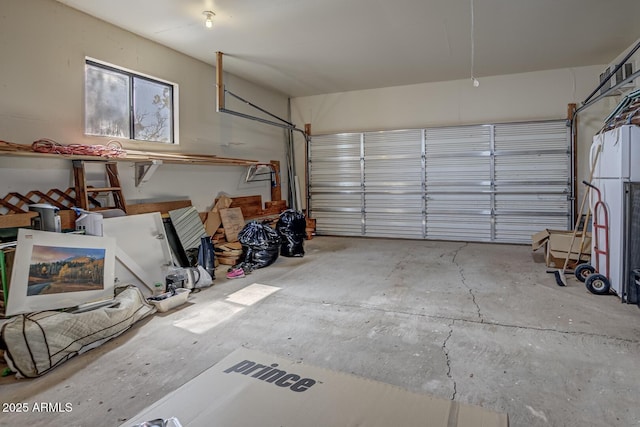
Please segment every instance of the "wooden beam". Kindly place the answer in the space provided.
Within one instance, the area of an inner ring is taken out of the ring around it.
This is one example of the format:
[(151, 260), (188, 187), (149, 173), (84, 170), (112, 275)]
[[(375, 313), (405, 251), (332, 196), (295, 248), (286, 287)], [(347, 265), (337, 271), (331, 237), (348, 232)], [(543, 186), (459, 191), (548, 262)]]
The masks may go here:
[[(262, 195), (253, 195), (251, 196), (243, 196), (231, 197), (232, 202), (229, 206), (229, 208), (233, 208), (237, 207), (241, 208), (242, 214), (245, 219), (251, 219), (259, 217), (262, 215), (263, 208)], [(214, 205), (218, 202), (219, 198), (215, 198)]]
[(25, 213), (18, 213), (14, 214), (0, 215), (0, 228), (31, 227), (31, 219), (38, 216), (38, 212), (27, 212)]
[(274, 180), (271, 187), (271, 201), (277, 201), (281, 200), (281, 189), (280, 162), (276, 160), (270, 160), (271, 167), (273, 171), (274, 175)]
[(223, 53), (218, 51), (216, 54), (216, 111), (219, 112), (225, 108), (225, 104), (224, 100), (225, 94), (224, 95), (223, 74), (223, 64), (222, 66), (223, 58)]
[(80, 208), (86, 210), (90, 210), (86, 184), (84, 164), (84, 161), (80, 160), (73, 160), (72, 164), (73, 166), (74, 179), (75, 191), (75, 205)]
[(214, 155), (161, 152), (152, 152), (133, 150), (126, 150), (126, 157), (112, 158), (106, 158), (97, 156), (54, 154), (46, 153), (6, 150), (0, 144), (0, 155), (7, 156), (13, 156), (43, 158), (66, 160), (83, 160), (96, 162), (117, 161), (122, 161), (137, 162), (144, 161), (161, 160), (165, 163), (178, 164), (213, 165), (247, 166), (259, 163), (257, 160), (223, 157)]
[(131, 204), (127, 205), (127, 213), (131, 215), (149, 213), (155, 212), (166, 213), (169, 211), (192, 206), (192, 202), (189, 200), (181, 200), (177, 201), (157, 202), (153, 203)]

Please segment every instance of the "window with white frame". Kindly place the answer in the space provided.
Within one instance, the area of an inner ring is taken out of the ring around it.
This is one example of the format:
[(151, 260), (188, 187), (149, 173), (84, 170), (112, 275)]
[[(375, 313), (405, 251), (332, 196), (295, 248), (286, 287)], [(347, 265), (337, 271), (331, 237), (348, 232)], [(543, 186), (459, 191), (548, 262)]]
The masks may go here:
[(176, 143), (175, 131), (177, 127), (175, 121), (175, 109), (178, 85), (91, 60), (86, 58), (85, 65), (85, 134), (172, 144)]

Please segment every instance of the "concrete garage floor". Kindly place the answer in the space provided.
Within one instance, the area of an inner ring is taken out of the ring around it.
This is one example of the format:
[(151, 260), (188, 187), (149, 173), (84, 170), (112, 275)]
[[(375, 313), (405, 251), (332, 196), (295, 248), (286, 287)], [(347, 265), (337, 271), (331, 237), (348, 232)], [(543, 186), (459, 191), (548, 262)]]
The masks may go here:
[[(587, 292), (584, 285), (569, 277), (569, 287), (559, 288), (541, 260), (526, 246), (448, 242), (318, 237), (304, 243), (308, 254), (303, 258), (280, 258), (275, 264), (238, 280), (217, 279), (215, 286), (190, 296), (190, 303), (170, 313), (154, 315), (103, 346), (75, 358), (45, 376), (30, 380), (3, 379), (0, 383), (1, 402), (57, 402), (73, 404), (71, 412), (47, 414), (0, 414), (0, 426), (117, 426), (163, 396), (187, 382), (241, 346), (396, 385), (412, 390), (508, 413), (512, 426), (640, 426), (640, 308), (621, 304), (616, 296), (596, 296)], [(224, 298), (254, 282), (282, 288), (249, 308), (226, 302)]]

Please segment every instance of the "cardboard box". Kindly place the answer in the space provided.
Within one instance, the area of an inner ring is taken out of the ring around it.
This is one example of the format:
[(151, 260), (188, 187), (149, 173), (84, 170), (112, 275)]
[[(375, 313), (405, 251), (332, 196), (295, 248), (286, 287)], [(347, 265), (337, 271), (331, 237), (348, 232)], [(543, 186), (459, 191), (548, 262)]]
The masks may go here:
[(410, 392), (394, 386), (289, 360), (247, 349), (239, 349), (184, 385), (147, 408), (122, 425), (129, 427), (152, 419), (176, 417), (184, 427), (235, 427), (239, 426), (290, 427), (354, 427), (358, 426), (377, 427), (401, 426), (460, 427), (509, 427), (508, 416), (478, 407), (427, 395)]
[[(562, 268), (568, 253), (572, 238), (574, 232), (565, 230), (552, 230), (546, 229), (537, 233), (532, 236), (532, 250), (535, 251), (540, 248), (544, 248), (546, 266), (551, 267)], [(591, 239), (592, 237), (590, 232), (586, 232), (582, 246), (582, 251), (580, 258), (580, 262), (589, 262), (591, 254)], [(569, 258), (571, 265), (575, 265), (578, 260), (578, 255), (582, 240), (582, 231), (579, 231), (576, 236), (571, 249), (571, 254)]]
[(222, 221), (219, 212), (220, 209), (228, 208), (232, 203), (232, 199), (227, 196), (223, 195), (217, 198), (214, 206), (211, 211), (207, 215), (206, 219), (204, 222), (207, 235), (211, 236), (215, 233), (222, 223)]
[(245, 222), (241, 208), (237, 207), (233, 208), (220, 209), (219, 212), (223, 227), (224, 227), (225, 237), (228, 242), (237, 242), (239, 232), (245, 227)]

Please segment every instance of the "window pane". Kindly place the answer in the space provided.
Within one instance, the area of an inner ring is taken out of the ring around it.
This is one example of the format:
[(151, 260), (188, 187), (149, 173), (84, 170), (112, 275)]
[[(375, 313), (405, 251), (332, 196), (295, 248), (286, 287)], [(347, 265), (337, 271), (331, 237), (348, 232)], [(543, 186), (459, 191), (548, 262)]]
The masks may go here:
[(85, 134), (130, 138), (129, 103), (129, 80), (128, 76), (106, 69), (86, 64), (85, 81)]
[(172, 104), (172, 89), (167, 85), (134, 77), (134, 139), (147, 141), (172, 142)]

